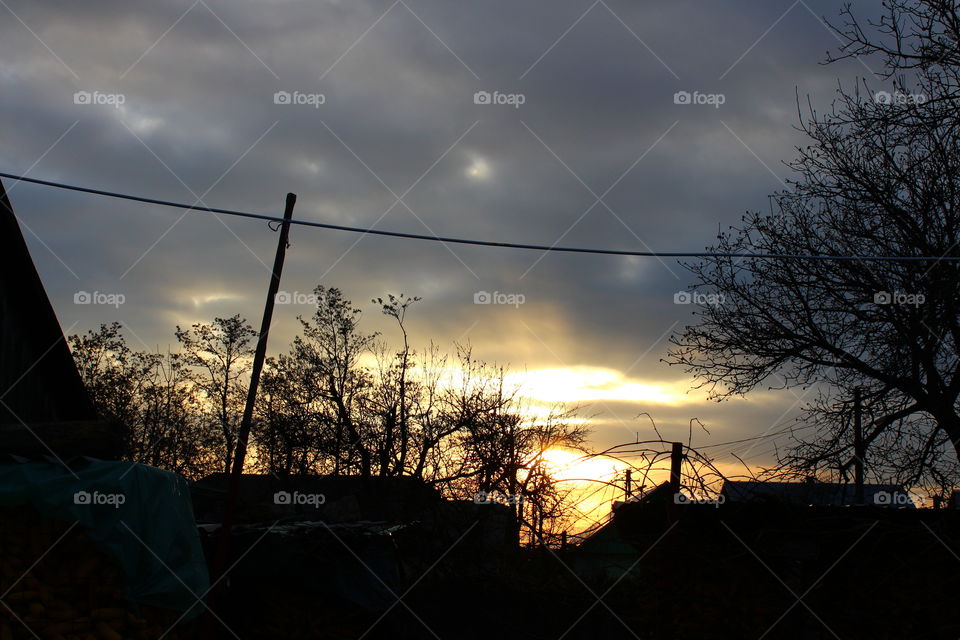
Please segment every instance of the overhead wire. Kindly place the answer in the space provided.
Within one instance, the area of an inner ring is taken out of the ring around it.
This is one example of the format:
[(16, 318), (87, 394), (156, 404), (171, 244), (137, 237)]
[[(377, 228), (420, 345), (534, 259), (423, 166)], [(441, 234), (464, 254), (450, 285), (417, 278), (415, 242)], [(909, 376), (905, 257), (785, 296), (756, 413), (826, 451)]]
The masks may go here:
[[(893, 262), (960, 261), (960, 256), (893, 256), (805, 254), (747, 253), (699, 251), (644, 251), (617, 249), (548, 245), (431, 235), (334, 224), (301, 219), (290, 219), (289, 224), (347, 232), (455, 244), (541, 251), (545, 252), (666, 258), (716, 258), (804, 260), (867, 261)], [(275, 223), (284, 223), (284, 219), (279, 216), (176, 202), (28, 177), (6, 172), (0, 172), (0, 177), (22, 182), (102, 196), (193, 211), (257, 219)]]

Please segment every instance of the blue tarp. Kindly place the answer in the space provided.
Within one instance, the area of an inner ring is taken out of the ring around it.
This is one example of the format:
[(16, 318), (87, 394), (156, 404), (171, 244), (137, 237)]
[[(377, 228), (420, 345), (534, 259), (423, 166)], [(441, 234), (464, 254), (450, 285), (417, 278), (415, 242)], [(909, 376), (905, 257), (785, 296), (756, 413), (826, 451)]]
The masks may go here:
[(71, 522), (78, 521), (89, 538), (117, 561), (126, 576), (127, 595), (131, 602), (190, 613), (183, 619), (193, 618), (203, 610), (196, 600), (205, 594), (209, 584), (207, 568), (194, 520), (188, 485), (184, 477), (137, 463), (95, 460), (71, 470), (59, 464), (32, 461), (26, 462), (0, 463), (0, 506), (32, 505), (44, 517)]

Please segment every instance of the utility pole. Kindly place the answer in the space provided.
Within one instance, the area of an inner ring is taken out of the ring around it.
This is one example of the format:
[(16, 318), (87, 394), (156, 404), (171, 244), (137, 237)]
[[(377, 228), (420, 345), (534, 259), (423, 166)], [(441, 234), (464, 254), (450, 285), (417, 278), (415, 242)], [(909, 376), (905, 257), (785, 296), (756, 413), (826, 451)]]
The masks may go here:
[(218, 581), (223, 577), (226, 565), (238, 493), (243, 470), (260, 376), (264, 362), (275, 300), (278, 290), (288, 244), (289, 230), (296, 198), (296, 194), (288, 193), (286, 197), (284, 215), (267, 295), (256, 349), (252, 366), (250, 383), (243, 415), (237, 437), (236, 450), (233, 461), (220, 536), (211, 572), (211, 599), (215, 605), (220, 602)]
[(632, 479), (632, 470), (627, 469), (625, 473), (625, 499), (628, 500), (631, 498), (632, 494), (632, 485), (631, 487)]
[(862, 429), (862, 405), (861, 390), (859, 387), (854, 390), (854, 453), (855, 457), (854, 461), (855, 483), (855, 503), (858, 505), (864, 505), (864, 447)]

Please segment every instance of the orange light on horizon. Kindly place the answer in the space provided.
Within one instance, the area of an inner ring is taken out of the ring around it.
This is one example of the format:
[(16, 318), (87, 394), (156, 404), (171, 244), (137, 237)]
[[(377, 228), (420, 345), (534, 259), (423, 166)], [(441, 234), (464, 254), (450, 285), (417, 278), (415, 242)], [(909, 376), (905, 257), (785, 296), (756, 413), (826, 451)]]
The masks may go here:
[(574, 507), (573, 514), (562, 523), (562, 528), (574, 532), (582, 531), (608, 515), (612, 501), (619, 498), (619, 490), (612, 485), (628, 466), (623, 462), (604, 456), (585, 456), (582, 452), (560, 448), (552, 448), (544, 452), (543, 457), (544, 464), (549, 475), (558, 482), (561, 489), (568, 492), (567, 499)]

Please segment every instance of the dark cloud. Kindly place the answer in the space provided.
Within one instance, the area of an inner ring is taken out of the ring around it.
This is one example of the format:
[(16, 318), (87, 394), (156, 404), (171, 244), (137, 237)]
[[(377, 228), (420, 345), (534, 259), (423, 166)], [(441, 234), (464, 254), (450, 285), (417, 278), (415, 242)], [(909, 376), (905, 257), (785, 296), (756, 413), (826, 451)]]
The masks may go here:
[[(10, 1), (7, 19), (0, 22), (0, 115), (4, 124), (0, 163), (5, 170), (156, 197), (279, 214), (286, 191), (298, 193), (297, 217), (363, 226), (536, 243), (676, 250), (700, 250), (747, 209), (766, 208), (766, 195), (779, 188), (798, 138), (796, 96), (811, 94), (816, 104), (827, 104), (840, 77), (845, 83), (869, 71), (855, 62), (822, 67), (823, 54), (837, 42), (816, 16), (836, 17), (837, 5), (826, 2), (525, 3), (373, 2), (170, 3), (134, 4), (102, 0), (84, 3)], [(370, 331), (391, 329), (369, 300), (390, 291), (424, 296), (411, 321), (420, 342), (470, 340), (481, 357), (532, 367), (580, 366), (617, 369), (637, 379), (683, 382), (686, 374), (661, 363), (669, 328), (690, 320), (690, 308), (673, 304), (673, 294), (689, 286), (689, 276), (675, 261), (563, 255), (430, 244), (296, 228), (282, 289), (307, 293), (318, 283), (340, 287), (366, 311), (364, 324)], [(63, 327), (81, 330), (118, 318), (147, 345), (169, 345), (174, 325), (239, 313), (257, 322), (276, 236), (262, 223), (168, 210), (19, 184), (10, 194)], [(666, 429), (680, 432), (694, 415), (711, 424), (716, 442), (762, 432), (797, 400), (785, 393), (718, 406), (699, 402), (659, 409)], [(637, 403), (621, 403), (599, 415), (603, 441), (638, 413)], [(310, 308), (279, 307), (272, 347), (278, 351), (297, 329), (295, 315)], [(476, 291), (522, 293), (523, 307), (473, 305)], [(125, 294), (121, 307), (72, 304), (77, 290)], [(477, 91), (523, 94), (522, 106), (474, 104)], [(274, 104), (275, 92), (323, 94), (323, 104)], [(122, 94), (123, 105), (74, 104), (74, 93)], [(723, 105), (675, 104), (674, 93), (723, 94)]]

